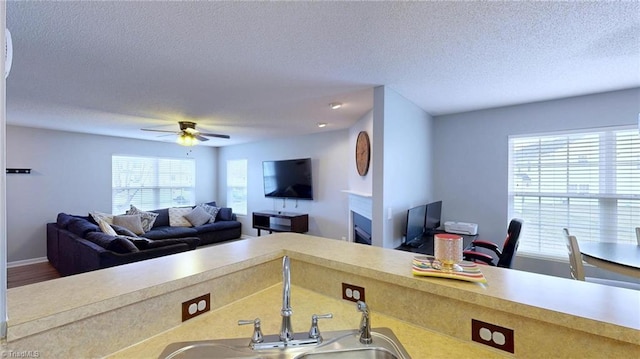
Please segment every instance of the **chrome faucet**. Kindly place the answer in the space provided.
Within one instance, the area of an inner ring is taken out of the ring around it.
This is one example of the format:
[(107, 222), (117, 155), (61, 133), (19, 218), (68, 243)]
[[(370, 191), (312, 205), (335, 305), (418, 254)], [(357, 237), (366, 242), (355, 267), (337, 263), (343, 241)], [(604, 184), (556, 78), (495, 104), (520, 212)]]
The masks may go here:
[(286, 343), (294, 339), (293, 337), (294, 333), (292, 328), (291, 319), (292, 312), (291, 303), (290, 265), (289, 257), (284, 255), (283, 260), (282, 268), (283, 278), (283, 299), (281, 313), (282, 319), (282, 323), (280, 333), (280, 340)]
[(263, 336), (261, 330), (260, 319), (248, 320), (242, 320), (238, 321), (238, 325), (254, 324), (254, 331), (249, 347), (254, 350), (268, 349), (312, 345), (317, 345), (322, 343), (323, 339), (318, 328), (318, 319), (332, 318), (333, 314), (312, 315), (312, 319), (311, 328), (308, 334), (308, 338), (294, 340), (294, 334), (291, 322), (291, 316), (293, 312), (291, 306), (291, 289), (290, 266), (290, 261), (288, 256), (284, 256), (282, 264), (283, 283), (282, 306), (281, 313), (282, 319), (282, 323), (278, 339), (276, 341), (276, 334)]
[(372, 344), (371, 327), (370, 315), (367, 304), (362, 301), (357, 301), (357, 307), (358, 311), (362, 312), (362, 316), (359, 329), (360, 337), (359, 341), (363, 344)]

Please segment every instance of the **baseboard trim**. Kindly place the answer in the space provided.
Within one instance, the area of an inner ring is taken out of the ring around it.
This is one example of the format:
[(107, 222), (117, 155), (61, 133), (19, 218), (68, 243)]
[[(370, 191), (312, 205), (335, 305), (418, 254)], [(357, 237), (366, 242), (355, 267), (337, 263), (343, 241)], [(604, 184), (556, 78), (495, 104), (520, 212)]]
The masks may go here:
[(46, 262), (48, 261), (47, 257), (39, 257), (41, 258), (36, 258), (24, 260), (9, 262), (7, 264), (7, 268), (17, 267), (22, 266)]

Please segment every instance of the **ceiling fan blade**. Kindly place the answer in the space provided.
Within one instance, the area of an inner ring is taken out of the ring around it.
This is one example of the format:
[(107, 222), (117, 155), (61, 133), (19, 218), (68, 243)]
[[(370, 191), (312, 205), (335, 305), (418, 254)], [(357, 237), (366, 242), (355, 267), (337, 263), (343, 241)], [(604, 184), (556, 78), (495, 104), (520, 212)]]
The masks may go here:
[(209, 133), (199, 132), (199, 135), (211, 137), (215, 137), (219, 138), (230, 139), (230, 136), (228, 135), (219, 134)]
[(203, 141), (208, 141), (209, 139), (205, 137), (200, 135), (201, 134), (195, 134), (194, 137), (200, 141), (205, 142)]
[(140, 130), (154, 132), (175, 133), (173, 134), (178, 133), (177, 131), (173, 130), (168, 130), (150, 129), (144, 129), (144, 128)]

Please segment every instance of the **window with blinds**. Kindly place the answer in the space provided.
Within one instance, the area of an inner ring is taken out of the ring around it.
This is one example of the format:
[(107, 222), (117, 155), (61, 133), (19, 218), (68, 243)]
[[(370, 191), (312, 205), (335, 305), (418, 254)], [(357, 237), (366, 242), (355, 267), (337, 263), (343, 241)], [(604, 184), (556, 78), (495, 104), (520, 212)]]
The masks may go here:
[(528, 136), (514, 136), (509, 138), (509, 216), (525, 219), (518, 252), (563, 258), (567, 256), (562, 231), (564, 226), (581, 241), (625, 242), (635, 243), (635, 227), (640, 226), (640, 135), (637, 128), (626, 127)]
[(193, 205), (195, 204), (195, 160), (191, 159), (162, 158), (112, 155), (112, 213), (116, 214), (123, 213), (132, 205), (142, 210)]

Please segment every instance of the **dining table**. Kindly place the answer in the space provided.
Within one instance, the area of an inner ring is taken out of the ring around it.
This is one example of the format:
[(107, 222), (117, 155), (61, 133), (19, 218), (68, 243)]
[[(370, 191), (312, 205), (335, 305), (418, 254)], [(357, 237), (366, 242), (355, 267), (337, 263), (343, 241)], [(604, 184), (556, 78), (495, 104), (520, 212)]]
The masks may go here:
[(633, 277), (640, 279), (640, 245), (633, 243), (591, 242), (580, 242), (579, 246), (582, 257), (585, 262), (606, 270)]

